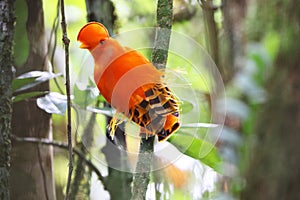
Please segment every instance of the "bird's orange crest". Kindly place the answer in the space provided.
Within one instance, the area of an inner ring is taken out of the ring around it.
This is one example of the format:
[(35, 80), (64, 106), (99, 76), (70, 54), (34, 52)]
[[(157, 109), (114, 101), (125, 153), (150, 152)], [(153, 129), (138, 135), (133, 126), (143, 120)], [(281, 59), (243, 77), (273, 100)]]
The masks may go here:
[(109, 38), (109, 34), (106, 28), (101, 24), (97, 22), (91, 22), (82, 27), (77, 37), (77, 40), (82, 43), (80, 46), (80, 48), (92, 50), (93, 49), (103, 40), (105, 40)]

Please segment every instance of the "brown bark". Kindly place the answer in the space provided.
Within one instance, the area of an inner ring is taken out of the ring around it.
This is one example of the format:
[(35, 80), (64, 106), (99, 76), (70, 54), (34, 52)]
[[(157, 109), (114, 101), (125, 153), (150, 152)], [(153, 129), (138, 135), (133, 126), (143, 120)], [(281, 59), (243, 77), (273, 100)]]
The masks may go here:
[(231, 80), (234, 75), (236, 71), (244, 67), (243, 59), (245, 50), (245, 46), (244, 41), (245, 37), (244, 24), (247, 11), (247, 0), (222, 0), (223, 25), (224, 31), (222, 38), (220, 38), (221, 50), (222, 58), (220, 58), (220, 63), (226, 70), (222, 76), (225, 83)]
[[(11, 187), (11, 193), (12, 199), (36, 199), (40, 200), (45, 199), (56, 199), (55, 194), (53, 172), (53, 160), (52, 147), (36, 145), (37, 144), (23, 143), (16, 143), (13, 144), (12, 164)], [(33, 1), (27, 0), (27, 7), (28, 15), (26, 27), (27, 38), (30, 46), (28, 58), (24, 65), (20, 66), (17, 66), (17, 75), (34, 70), (39, 70), (43, 71), (48, 70), (47, 55), (47, 46), (46, 42), (43, 12), (42, 1), (38, 0)], [(51, 116), (37, 107), (35, 98), (27, 101), (22, 101), (14, 104), (13, 109), (12, 127), (14, 135), (21, 137), (51, 138)], [(47, 82), (37, 86), (30, 91), (49, 91), (49, 83)], [(21, 24), (17, 24), (19, 27)]]
[(9, 186), (9, 174), (10, 164), (11, 142), (10, 136), (11, 134), (11, 126), (12, 104), (12, 92), (13, 64), (13, 50), (12, 48), (14, 32), (14, 1), (5, 0), (1, 0), (0, 3), (0, 199), (10, 199)]

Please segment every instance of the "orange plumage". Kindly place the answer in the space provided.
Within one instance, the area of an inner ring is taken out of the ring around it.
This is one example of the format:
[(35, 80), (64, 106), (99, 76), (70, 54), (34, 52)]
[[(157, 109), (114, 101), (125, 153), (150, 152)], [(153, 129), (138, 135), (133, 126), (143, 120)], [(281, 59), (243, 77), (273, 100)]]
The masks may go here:
[[(100, 92), (104, 97), (118, 112), (123, 114), (136, 123), (141, 126), (142, 134), (151, 135), (157, 134), (159, 141), (165, 140), (180, 127), (179, 118), (179, 106), (175, 97), (169, 88), (161, 80), (162, 73), (158, 70), (140, 53), (130, 48), (121, 46), (118, 41), (110, 37), (106, 28), (101, 24), (97, 22), (90, 22), (81, 29), (78, 35), (77, 40), (81, 42), (80, 48), (88, 49), (92, 55), (95, 63), (94, 72), (94, 79)], [(116, 123), (113, 119), (113, 124), (111, 124), (112, 134)]]

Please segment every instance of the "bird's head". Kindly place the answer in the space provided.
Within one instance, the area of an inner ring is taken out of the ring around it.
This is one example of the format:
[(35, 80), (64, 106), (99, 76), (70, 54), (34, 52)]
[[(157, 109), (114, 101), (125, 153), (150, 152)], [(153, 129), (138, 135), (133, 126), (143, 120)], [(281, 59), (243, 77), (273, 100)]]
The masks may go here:
[(101, 23), (95, 22), (90, 22), (83, 26), (79, 32), (77, 38), (78, 41), (81, 42), (80, 48), (87, 49), (91, 51), (92, 50), (99, 44), (109, 38), (109, 34), (106, 28)]

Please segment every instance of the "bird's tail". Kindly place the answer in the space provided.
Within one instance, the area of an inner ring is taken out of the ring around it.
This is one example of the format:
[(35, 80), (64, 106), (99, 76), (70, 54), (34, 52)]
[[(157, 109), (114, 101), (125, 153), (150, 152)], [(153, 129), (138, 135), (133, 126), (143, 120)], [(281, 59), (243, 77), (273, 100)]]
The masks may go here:
[[(166, 85), (162, 84), (156, 84), (154, 85), (147, 85), (147, 90), (145, 90), (145, 97), (141, 97), (137, 95), (133, 95), (137, 103), (129, 108), (128, 116), (130, 121), (131, 120), (137, 124), (141, 127), (141, 136), (157, 135), (159, 141), (163, 141), (169, 138), (174, 132), (178, 130), (180, 126), (179, 117), (179, 103), (177, 99), (170, 89)], [(116, 125), (118, 125), (118, 121), (116, 117), (113, 117), (112, 124), (111, 122), (110, 127), (112, 137), (115, 130)], [(120, 119), (119, 123), (125, 120), (126, 119)]]
[(179, 129), (180, 125), (178, 117), (178, 113), (171, 113), (173, 114), (169, 114), (166, 118), (165, 124), (163, 128), (160, 132), (157, 133), (158, 137), (158, 141), (163, 141), (169, 138), (173, 133)]
[(162, 84), (156, 84), (148, 90), (146, 90), (145, 94), (146, 98), (138, 105), (136, 106), (132, 116), (132, 120), (138, 123), (142, 127), (144, 127), (144, 131), (146, 136), (155, 134), (158, 135), (158, 140), (163, 141), (165, 140), (180, 127), (179, 118), (179, 103), (174, 95), (170, 89), (166, 85)]

